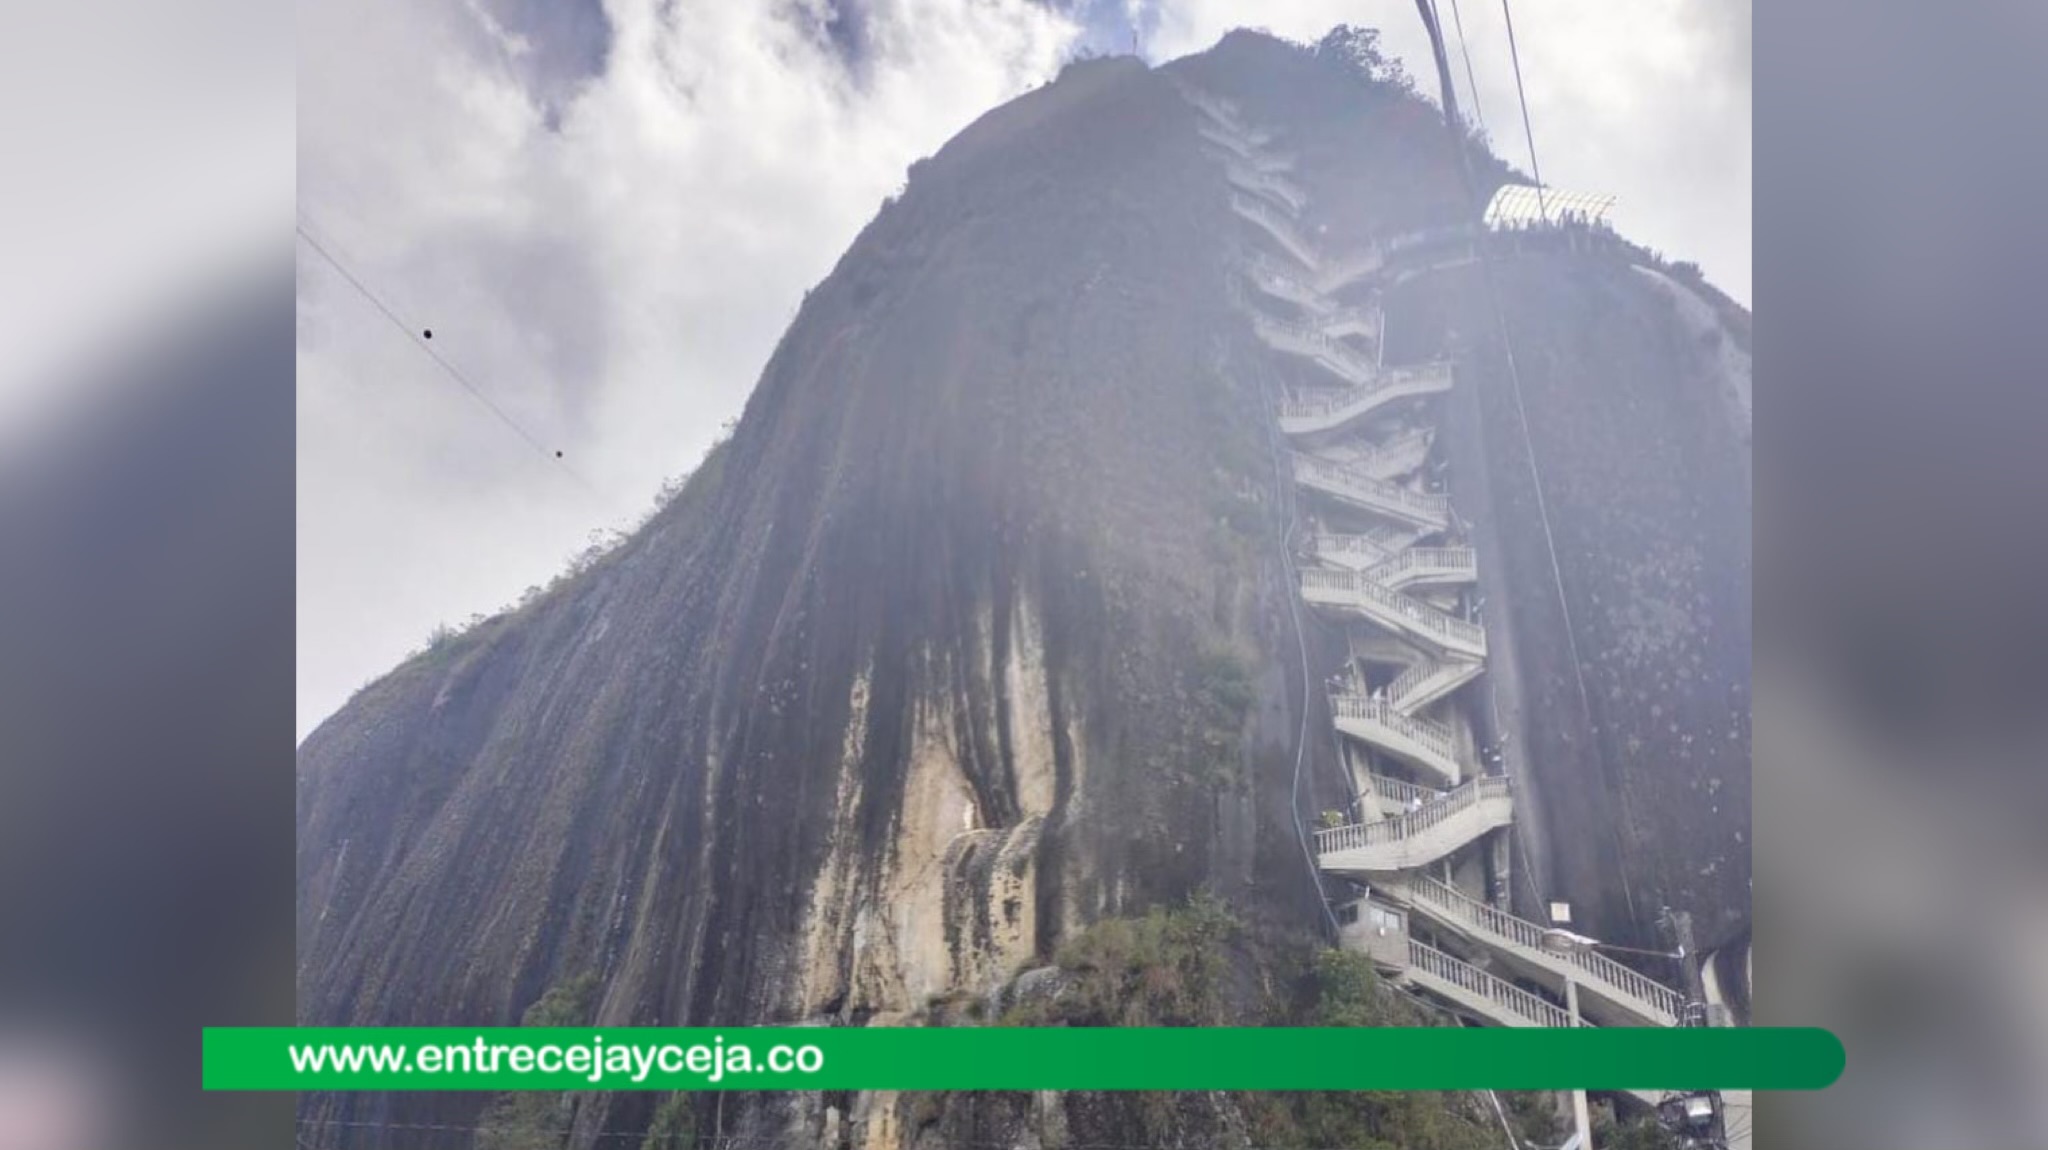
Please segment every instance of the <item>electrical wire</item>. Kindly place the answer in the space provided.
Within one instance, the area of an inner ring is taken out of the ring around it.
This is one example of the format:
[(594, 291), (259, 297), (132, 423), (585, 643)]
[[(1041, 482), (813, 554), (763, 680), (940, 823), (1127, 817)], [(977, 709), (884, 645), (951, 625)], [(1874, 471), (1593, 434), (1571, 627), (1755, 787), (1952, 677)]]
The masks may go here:
[[(1284, 593), (1299, 654), (1302, 679), (1302, 697), (1296, 742), (1290, 806), (1299, 843), (1328, 926), (1333, 937), (1341, 930), (1329, 902), (1301, 814), (1301, 779), (1306, 752), (1313, 684), (1299, 602), (1294, 587), (1297, 579), (1291, 549), (1295, 520), (1289, 480), (1283, 462), (1284, 456), (1276, 424), (1267, 419), (1269, 447), (1272, 453), (1276, 498), (1283, 515), (1278, 541), (1283, 579), (1287, 581)], [(1269, 410), (1277, 410), (1281, 397), (1278, 386), (1268, 382)]]
[[(1507, 830), (1512, 848), (1520, 864), (1513, 868), (1520, 873), (1532, 898), (1532, 906), (1540, 907), (1546, 902), (1543, 892), (1534, 875), (1522, 827), (1524, 820), (1517, 818), (1509, 823)], [(1498, 738), (1505, 740), (1499, 704), (1497, 683), (1489, 676), (1487, 687), (1489, 706), (1492, 713), (1492, 729)], [(1501, 752), (1503, 774), (1510, 779), (1510, 786), (1519, 795), (1525, 782), (1518, 773), (1507, 771), (1506, 750)], [(1516, 810), (1526, 810), (1526, 804), (1518, 797)]]
[(1491, 1102), (1509, 1144), (1510, 1150), (1522, 1150), (1506, 1118), (1496, 1092), (1490, 1089), (1483, 1091)]
[[(1290, 812), (1297, 834), (1297, 840), (1330, 935), (1334, 938), (1341, 929), (1330, 904), (1301, 813), (1301, 786), (1308, 741), (1313, 682), (1298, 596), (1293, 592), (1297, 576), (1291, 548), (1296, 522), (1291, 482), (1284, 463), (1286, 454), (1276, 422), (1263, 419), (1272, 461), (1275, 506), (1279, 514), (1277, 545), (1290, 622), (1299, 654), (1302, 682), (1300, 720), (1295, 739), (1295, 757), (1290, 794)], [(1284, 397), (1281, 385), (1268, 372), (1260, 372), (1269, 410), (1276, 410)], [(1233, 300), (1237, 299), (1235, 285), (1228, 289)]]
[(407, 322), (336, 255), (332, 241), (323, 243), (308, 226), (307, 220), (302, 218), (294, 222), (297, 235), (356, 291), (473, 398), (549, 462), (559, 467), (592, 496), (602, 500), (601, 493), (563, 460), (558, 450), (551, 450), (494, 401), (488, 394), (434, 348), (423, 335), (421, 329)]
[(1464, 62), (1468, 77), (1468, 90), (1470, 94), (1475, 118), (1482, 134), (1486, 131), (1484, 116), (1468, 46), (1462, 27), (1462, 22), (1458, 0), (1451, 0), (1454, 18), (1454, 29), (1458, 38), (1460, 52)]
[(1532, 178), (1535, 182), (1540, 218), (1548, 223), (1547, 210), (1545, 205), (1543, 188), (1528, 108), (1510, 6), (1510, 0), (1502, 0), (1503, 13), (1507, 31), (1520, 109), (1530, 161)]
[[(1539, 467), (1528, 422), (1519, 369), (1487, 246), (1482, 238), (1474, 241), (1482, 278), (1508, 370), (1515, 409), (1564, 626), (1566, 642), (1576, 685), (1582, 722), (1589, 741), (1593, 732), (1589, 692), (1585, 683)], [(1478, 215), (1478, 195), (1455, 113), (1455, 93), (1443, 45), (1442, 33), (1431, 0), (1417, 0), (1418, 10), (1430, 37), (1445, 109), (1446, 128), (1452, 133), (1470, 213)], [(1525, 135), (1530, 154), (1532, 174), (1536, 179), (1540, 214), (1547, 221), (1536, 154), (1508, 0), (1503, 2)], [(1639, 917), (1625, 868), (1616, 868), (1632, 923)], [(1625, 791), (1616, 787), (1624, 822), (1632, 822)], [(1619, 855), (1622, 843), (1618, 826), (1608, 824)]]
[[(1562, 619), (1568, 654), (1572, 665), (1582, 722), (1589, 742), (1594, 736), (1589, 692), (1586, 686), (1553, 530), (1548, 512), (1543, 482), (1529, 426), (1521, 380), (1510, 333), (1491, 262), (1481, 244), (1481, 276), (1501, 340), (1522, 441)], [(1637, 913), (1625, 867), (1616, 866), (1631, 921), (1636, 921)], [(1624, 821), (1631, 821), (1625, 791), (1616, 787), (1617, 800), (1622, 804)], [(1621, 845), (1619, 828), (1609, 823), (1619, 853)]]

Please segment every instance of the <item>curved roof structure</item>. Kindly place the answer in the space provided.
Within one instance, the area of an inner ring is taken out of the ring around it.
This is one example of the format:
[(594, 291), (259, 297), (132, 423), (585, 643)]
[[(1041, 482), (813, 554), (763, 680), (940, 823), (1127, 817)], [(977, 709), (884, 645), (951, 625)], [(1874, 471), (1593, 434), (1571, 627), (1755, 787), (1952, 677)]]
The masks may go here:
[(1603, 220), (1616, 201), (1616, 196), (1600, 193), (1574, 192), (1528, 185), (1503, 185), (1488, 203), (1482, 221), (1490, 227), (1557, 221), (1563, 213), (1572, 213), (1589, 222)]

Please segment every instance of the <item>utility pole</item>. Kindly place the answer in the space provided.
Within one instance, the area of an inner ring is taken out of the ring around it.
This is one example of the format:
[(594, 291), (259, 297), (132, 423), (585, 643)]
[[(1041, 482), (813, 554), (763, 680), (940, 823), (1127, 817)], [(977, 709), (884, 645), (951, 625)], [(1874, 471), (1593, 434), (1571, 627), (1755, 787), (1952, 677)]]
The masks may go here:
[[(1572, 1105), (1577, 1147), (1581, 1150), (1593, 1150), (1587, 1093), (1584, 1088), (1572, 1090)], [(1571, 1026), (1575, 1028), (1582, 1025), (1579, 1010), (1576, 979), (1566, 978), (1565, 983), (1565, 993)]]
[(1681, 1025), (1706, 1025), (1706, 1000), (1699, 958), (1694, 940), (1692, 919), (1689, 912), (1665, 907), (1660, 916), (1672, 932), (1685, 983), (1687, 999)]
[[(1724, 1109), (1719, 1091), (1700, 1091), (1667, 1101), (1659, 1107), (1660, 1124), (1683, 1135), (1688, 1146), (1726, 1148)], [(1700, 957), (1696, 945), (1690, 912), (1665, 907), (1660, 913), (1660, 921), (1671, 931), (1684, 978), (1687, 998), (1680, 1021), (1681, 1026), (1708, 1026), (1709, 1020)]]

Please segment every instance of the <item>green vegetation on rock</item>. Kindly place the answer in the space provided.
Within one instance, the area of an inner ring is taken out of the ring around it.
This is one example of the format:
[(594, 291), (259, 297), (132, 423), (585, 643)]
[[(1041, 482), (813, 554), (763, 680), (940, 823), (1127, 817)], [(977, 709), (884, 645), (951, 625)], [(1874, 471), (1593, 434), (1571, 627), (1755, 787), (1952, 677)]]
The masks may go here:
[(1243, 929), (1221, 902), (1200, 894), (1181, 909), (1155, 908), (1142, 917), (1103, 919), (1065, 943), (1056, 959), (1071, 980), (1062, 994), (1012, 1009), (1002, 1021), (1010, 1025), (1146, 1026), (1217, 1025), (1225, 1021), (1219, 987), (1227, 946)]
[[(1200, 893), (1180, 908), (1155, 908), (1142, 916), (1101, 920), (1067, 942), (1057, 954), (1060, 988), (1013, 1007), (1002, 1018), (1006, 1025), (1229, 1025), (1402, 1026), (1455, 1025), (1446, 1015), (1428, 1010), (1386, 985), (1364, 956), (1326, 948), (1313, 938), (1251, 928), (1220, 901)], [(1122, 1132), (1143, 1131), (1136, 1145), (1195, 1145), (1219, 1130), (1196, 1129), (1206, 1124), (1241, 1129), (1253, 1145), (1281, 1150), (1321, 1150), (1332, 1147), (1391, 1150), (1493, 1150), (1503, 1140), (1499, 1118), (1480, 1094), (1450, 1092), (1303, 1092), (1206, 1096), (1154, 1093), (1091, 1096), (1079, 1113), (1103, 1119)], [(1500, 1101), (1519, 1140), (1556, 1144), (1559, 1123), (1549, 1095), (1500, 1095)]]
[(642, 1143), (642, 1150), (695, 1150), (697, 1142), (694, 1124), (694, 1110), (690, 1094), (676, 1093), (666, 1097), (656, 1110)]
[(1192, 669), (1193, 689), (1198, 745), (1193, 767), (1198, 780), (1217, 786), (1240, 781), (1244, 723), (1255, 699), (1249, 662), (1233, 650), (1219, 645), (1205, 647), (1197, 652)]
[[(513, 1092), (498, 1095), (483, 1114), (475, 1144), (477, 1150), (557, 1150), (565, 1144), (574, 1118), (578, 1095), (571, 1093)], [(592, 1021), (600, 983), (594, 974), (583, 973), (551, 988), (521, 1016), (522, 1027), (559, 1027), (588, 1025)]]

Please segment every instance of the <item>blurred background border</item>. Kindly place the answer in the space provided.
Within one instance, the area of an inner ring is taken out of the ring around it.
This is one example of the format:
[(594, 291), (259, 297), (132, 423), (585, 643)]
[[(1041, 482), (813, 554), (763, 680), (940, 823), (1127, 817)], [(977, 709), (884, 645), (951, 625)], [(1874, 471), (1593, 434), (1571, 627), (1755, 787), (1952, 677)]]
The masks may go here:
[[(199, 1096), (197, 1028), (292, 1018), (293, 519), (292, 18), (287, 6), (202, 0), (166, 8), (103, 2), (13, 9), (0, 18), (0, 128), (10, 153), (0, 201), (0, 532), (0, 1146), (292, 1146), (291, 1100)], [(2048, 722), (2048, 392), (2040, 365), (2048, 155), (2039, 4), (1805, 1), (1763, 6), (1755, 29), (1757, 397), (1756, 980), (1759, 1022), (1828, 1025), (1848, 1044), (1849, 1073), (1828, 1093), (1758, 1099), (1758, 1146), (2048, 1146), (2048, 772), (2042, 771)], [(1406, 18), (1360, 4), (1357, 22)]]

